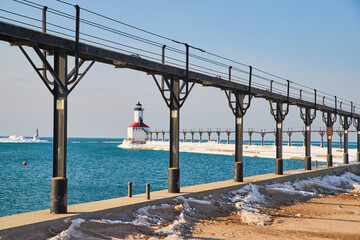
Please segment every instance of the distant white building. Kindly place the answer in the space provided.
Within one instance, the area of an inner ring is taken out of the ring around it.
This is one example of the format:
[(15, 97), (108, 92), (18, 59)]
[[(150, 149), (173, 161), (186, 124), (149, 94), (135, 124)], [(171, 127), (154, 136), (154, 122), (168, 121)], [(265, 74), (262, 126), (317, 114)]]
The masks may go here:
[(144, 109), (143, 108), (139, 101), (135, 106), (134, 111), (134, 123), (131, 124), (128, 128), (127, 135), (127, 139), (133, 142), (142, 142), (147, 140), (147, 135), (149, 128), (143, 121), (143, 113)]

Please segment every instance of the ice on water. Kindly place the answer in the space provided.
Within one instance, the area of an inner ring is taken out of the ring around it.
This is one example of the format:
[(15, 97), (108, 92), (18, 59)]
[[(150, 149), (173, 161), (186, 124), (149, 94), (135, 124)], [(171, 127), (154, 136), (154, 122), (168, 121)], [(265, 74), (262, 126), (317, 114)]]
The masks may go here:
[[(246, 224), (259, 225), (264, 225), (271, 224), (273, 220), (271, 216), (264, 213), (264, 210), (285, 205), (291, 205), (301, 201), (305, 201), (314, 197), (319, 197), (328, 194), (335, 194), (353, 191), (360, 192), (360, 176), (346, 172), (339, 176), (322, 176), (316, 178), (264, 185), (249, 184), (237, 190), (226, 193), (210, 195), (199, 199), (192, 198), (178, 197), (172, 200), (167, 203), (142, 207), (133, 212), (131, 221), (119, 219), (111, 219), (91, 220), (77, 219), (73, 220), (69, 228), (51, 239), (51, 240), (62, 239), (97, 239), (92, 237), (104, 231), (95, 232), (102, 226), (94, 227), (94, 224), (110, 224), (116, 228), (124, 225), (133, 226), (135, 231), (147, 234), (152, 240), (159, 239), (177, 240), (186, 238), (191, 236), (191, 227), (200, 219), (208, 219), (226, 215), (232, 212), (237, 213), (241, 221)], [(119, 232), (123, 231), (119, 227)]]

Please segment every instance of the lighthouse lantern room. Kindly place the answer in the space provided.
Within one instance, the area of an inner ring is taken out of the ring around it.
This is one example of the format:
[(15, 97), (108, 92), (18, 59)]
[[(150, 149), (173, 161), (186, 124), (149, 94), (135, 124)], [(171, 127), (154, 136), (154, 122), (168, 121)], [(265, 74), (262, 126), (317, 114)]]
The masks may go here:
[(134, 111), (134, 123), (129, 126), (128, 129), (127, 135), (127, 139), (134, 143), (144, 143), (147, 139), (147, 135), (149, 128), (143, 121), (143, 113), (144, 109), (139, 101), (135, 106)]

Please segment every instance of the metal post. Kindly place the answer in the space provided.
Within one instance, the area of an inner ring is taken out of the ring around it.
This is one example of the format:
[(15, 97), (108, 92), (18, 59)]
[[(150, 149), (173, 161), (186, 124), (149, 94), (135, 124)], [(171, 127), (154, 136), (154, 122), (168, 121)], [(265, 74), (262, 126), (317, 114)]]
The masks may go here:
[(132, 197), (132, 182), (128, 182), (128, 197)]
[(211, 131), (208, 131), (208, 142), (211, 142)]
[(146, 185), (146, 198), (149, 199), (150, 199), (150, 185), (148, 182)]
[(264, 141), (265, 133), (263, 132), (259, 133), (261, 134), (261, 138), (262, 138), (261, 142), (261, 146), (264, 146)]
[(356, 161), (358, 164), (360, 161), (360, 119), (355, 119), (354, 117), (353, 123), (356, 129), (357, 133), (357, 146)]
[[(54, 116), (53, 139), (53, 177), (51, 180), (51, 204), (50, 213), (67, 213), (67, 189), (66, 166), (67, 137), (67, 93), (62, 92), (60, 87), (55, 81), (54, 86)], [(63, 51), (55, 51), (54, 56), (54, 70), (61, 82), (66, 86), (67, 70), (67, 54)]]
[(230, 132), (228, 130), (227, 135), (228, 135), (227, 140), (227, 144), (230, 144)]
[(283, 173), (283, 167), (282, 148), (282, 120), (282, 108), (283, 104), (278, 102), (276, 104), (277, 109), (277, 113), (276, 128), (276, 161), (275, 168), (276, 166), (275, 173), (275, 174), (282, 175)]
[(192, 144), (194, 141), (194, 132), (191, 132), (191, 137), (192, 135), (191, 140)]
[(308, 108), (306, 109), (305, 124), (305, 160), (305, 170), (311, 170), (311, 118), (310, 109)]
[(183, 141), (185, 144), (186, 140), (186, 133), (188, 133), (184, 131), (183, 134)]
[(200, 140), (199, 139), (200, 143), (202, 143), (202, 136), (203, 132), (202, 134), (201, 130), (199, 130), (199, 134)]
[(339, 137), (339, 141), (340, 145), (339, 146), (341, 150), (342, 148), (342, 144), (343, 146), (342, 142), (342, 138), (343, 134), (341, 130), (340, 129), (338, 133)]
[(243, 182), (243, 117), (240, 108), (240, 103), (242, 106), (243, 98), (241, 97), (240, 96), (239, 101), (236, 102), (236, 108), (235, 121), (236, 119), (235, 126), (235, 153), (234, 174), (234, 181), (237, 182)]
[(165, 142), (165, 132), (162, 132), (162, 141)]
[(319, 132), (319, 133), (321, 137), (321, 148), (324, 148), (324, 143), (323, 139), (325, 132), (320, 129)]
[(332, 165), (332, 135), (328, 135), (327, 138), (327, 167), (331, 167)]
[(323, 135), (321, 138), (321, 148), (325, 148), (324, 147)]
[[(351, 113), (350, 118), (347, 116), (340, 116), (340, 123), (342, 126), (344, 130), (344, 147), (343, 160), (343, 164), (349, 164), (349, 160), (348, 145), (348, 130), (353, 121), (352, 117), (354, 108), (353, 109), (353, 104), (351, 101)], [(342, 103), (341, 101), (340, 105), (340, 109), (341, 109)], [(340, 143), (341, 145), (341, 142)]]
[(218, 132), (217, 133), (218, 137), (217, 138), (217, 143), (220, 144), (220, 134), (222, 133)]
[(158, 134), (160, 133), (156, 132), (156, 141), (159, 141), (158, 136)]
[(333, 163), (332, 148), (332, 140), (333, 130), (331, 120), (331, 113), (327, 113), (327, 121), (328, 119), (326, 132), (327, 138), (327, 167), (332, 167)]
[(292, 135), (289, 131), (288, 138), (289, 138), (288, 142), (288, 146), (292, 146), (291, 139), (291, 135)]
[(248, 131), (249, 137), (249, 145), (252, 145), (252, 136), (253, 132), (249, 129), (249, 133)]
[(172, 77), (170, 83), (174, 94), (171, 94), (170, 99), (170, 145), (169, 149), (170, 155), (170, 164), (168, 180), (168, 193), (180, 193), (180, 180), (179, 157), (179, 127), (180, 107), (178, 103), (174, 97), (178, 99), (180, 94), (179, 87), (179, 79), (176, 77)]

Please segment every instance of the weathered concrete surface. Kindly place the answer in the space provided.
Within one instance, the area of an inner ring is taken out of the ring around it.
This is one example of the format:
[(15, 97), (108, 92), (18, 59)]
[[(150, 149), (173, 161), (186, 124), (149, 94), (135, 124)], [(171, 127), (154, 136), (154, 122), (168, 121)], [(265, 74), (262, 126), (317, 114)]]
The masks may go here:
[(146, 194), (134, 195), (132, 198), (124, 197), (81, 204), (73, 205), (68, 207), (69, 214), (51, 214), (49, 209), (45, 210), (14, 215), (0, 218), (0, 235), (5, 239), (19, 239), (20, 236), (31, 232), (38, 232), (45, 236), (50, 236), (54, 233), (66, 228), (69, 224), (64, 222), (65, 219), (86, 218), (103, 218), (106, 214), (111, 214), (131, 211), (136, 208), (146, 205), (152, 205), (166, 202), (178, 196), (191, 197), (197, 197), (222, 192), (226, 192), (240, 188), (246, 184), (250, 183), (257, 184), (267, 184), (276, 182), (291, 181), (298, 179), (312, 178), (323, 175), (339, 175), (347, 171), (360, 175), (360, 164), (341, 166), (327, 169), (325, 168), (319, 168), (311, 171), (303, 170), (297, 170), (289, 171), (282, 175), (268, 174), (249, 177), (244, 178), (244, 182), (240, 183), (233, 182), (233, 180), (224, 181), (186, 187), (181, 188), (181, 193), (176, 194), (168, 193), (167, 190), (152, 192), (150, 200), (146, 200)]

